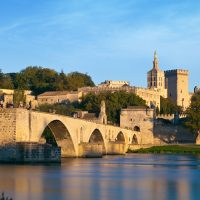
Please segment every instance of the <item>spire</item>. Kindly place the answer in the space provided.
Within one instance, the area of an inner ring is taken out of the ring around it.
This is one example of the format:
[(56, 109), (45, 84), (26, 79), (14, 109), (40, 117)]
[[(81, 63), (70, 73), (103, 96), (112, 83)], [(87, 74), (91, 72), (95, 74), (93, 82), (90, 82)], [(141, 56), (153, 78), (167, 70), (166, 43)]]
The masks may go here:
[(155, 50), (154, 55), (153, 68), (154, 69), (159, 70), (158, 62), (157, 53)]

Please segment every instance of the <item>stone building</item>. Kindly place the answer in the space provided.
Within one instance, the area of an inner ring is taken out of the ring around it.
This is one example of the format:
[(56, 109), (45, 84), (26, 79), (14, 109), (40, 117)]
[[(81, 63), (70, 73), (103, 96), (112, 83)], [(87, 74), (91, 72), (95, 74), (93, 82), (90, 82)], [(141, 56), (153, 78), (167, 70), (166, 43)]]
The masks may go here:
[(189, 86), (189, 72), (188, 70), (176, 69), (174, 70), (169, 70), (165, 71), (166, 86), (168, 93), (168, 98), (169, 98), (175, 103), (179, 106), (181, 106), (184, 110), (188, 107), (190, 103)]
[[(14, 101), (13, 103), (13, 98), (15, 91), (16, 90), (8, 89), (0, 89), (0, 96), (1, 106), (5, 107), (3, 108), (9, 107), (13, 107)], [(29, 90), (24, 90), (23, 93), (24, 91), (25, 101), (25, 105), (22, 106), (26, 107), (30, 107), (29, 106), (31, 103), (35, 105), (36, 103), (35, 96), (31, 94), (33, 92)]]
[(160, 110), (160, 97), (169, 98), (173, 100), (177, 105), (182, 106), (185, 110), (189, 105), (192, 94), (189, 94), (189, 87), (188, 78), (189, 74), (188, 70), (183, 70), (179, 69), (173, 70), (163, 71), (159, 68), (158, 57), (156, 51), (154, 53), (153, 67), (147, 74), (147, 88), (140, 87), (130, 86), (129, 82), (125, 81), (106, 81), (95, 87), (87, 87), (79, 88), (78, 91), (85, 95), (92, 92), (97, 94), (104, 91), (116, 92), (121, 91), (125, 91), (129, 93), (133, 93), (137, 95), (146, 101), (146, 105), (150, 107), (158, 107)]
[[(133, 130), (137, 132), (143, 132), (148, 139), (149, 137), (149, 141), (153, 140), (154, 119), (154, 109), (147, 108), (142, 106), (129, 106), (128, 108), (124, 109), (121, 110), (120, 117), (120, 126), (121, 128), (125, 128)], [(138, 143), (138, 141), (136, 142), (135, 140), (135, 143)]]
[(50, 92), (46, 92), (41, 94), (37, 96), (38, 103), (39, 105), (44, 104), (51, 104), (67, 102), (69, 101), (70, 102), (74, 102), (79, 101), (82, 96), (81, 92), (73, 91), (48, 91)]
[(130, 86), (130, 83), (127, 81), (118, 81), (106, 80), (106, 81), (101, 83), (101, 84), (98, 85), (98, 87), (105, 87), (114, 88), (118, 88), (128, 86)]

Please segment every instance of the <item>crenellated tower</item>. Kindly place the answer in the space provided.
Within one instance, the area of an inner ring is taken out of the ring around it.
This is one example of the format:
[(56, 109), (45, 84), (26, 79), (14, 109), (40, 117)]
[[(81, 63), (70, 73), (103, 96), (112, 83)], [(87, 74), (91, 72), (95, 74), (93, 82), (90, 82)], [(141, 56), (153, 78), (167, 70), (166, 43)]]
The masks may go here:
[(166, 85), (168, 92), (168, 98), (169, 98), (175, 103), (179, 106), (181, 106), (184, 110), (188, 107), (190, 103), (189, 88), (189, 71), (187, 70), (180, 69), (176, 69), (174, 70), (169, 70), (165, 71)]

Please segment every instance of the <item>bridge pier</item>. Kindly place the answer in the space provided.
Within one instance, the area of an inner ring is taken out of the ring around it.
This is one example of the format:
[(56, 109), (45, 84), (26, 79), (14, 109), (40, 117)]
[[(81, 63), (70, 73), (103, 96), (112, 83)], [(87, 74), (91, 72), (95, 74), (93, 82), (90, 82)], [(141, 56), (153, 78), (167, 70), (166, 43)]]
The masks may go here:
[(126, 153), (127, 149), (127, 145), (123, 142), (109, 142), (107, 145), (107, 155), (124, 155)]
[(80, 143), (78, 147), (79, 153), (78, 157), (102, 157), (103, 155), (103, 145), (100, 143), (87, 143), (81, 142), (83, 143)]

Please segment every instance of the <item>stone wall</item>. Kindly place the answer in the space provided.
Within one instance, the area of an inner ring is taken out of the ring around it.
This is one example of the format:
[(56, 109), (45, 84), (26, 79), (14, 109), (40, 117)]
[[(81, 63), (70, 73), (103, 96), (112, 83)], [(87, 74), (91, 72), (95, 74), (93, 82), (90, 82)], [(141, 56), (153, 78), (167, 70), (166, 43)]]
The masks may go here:
[(13, 144), (7, 144), (0, 147), (0, 162), (13, 163), (34, 163), (43, 162), (41, 163), (48, 162), (61, 162), (61, 151), (60, 147), (53, 147), (49, 145), (45, 144), (31, 143), (17, 143)]
[(196, 137), (196, 135), (192, 133), (189, 129), (187, 129), (184, 127), (180, 125), (176, 125), (163, 123), (164, 124), (160, 123), (161, 124), (156, 124), (154, 128), (154, 137), (158, 139), (160, 139), (160, 144), (167, 143), (195, 143)]
[(94, 144), (90, 143), (80, 143), (79, 146), (79, 157), (102, 157), (103, 155), (103, 148), (102, 144), (92, 143)]
[(16, 139), (16, 109), (0, 109), (0, 144), (15, 143)]

